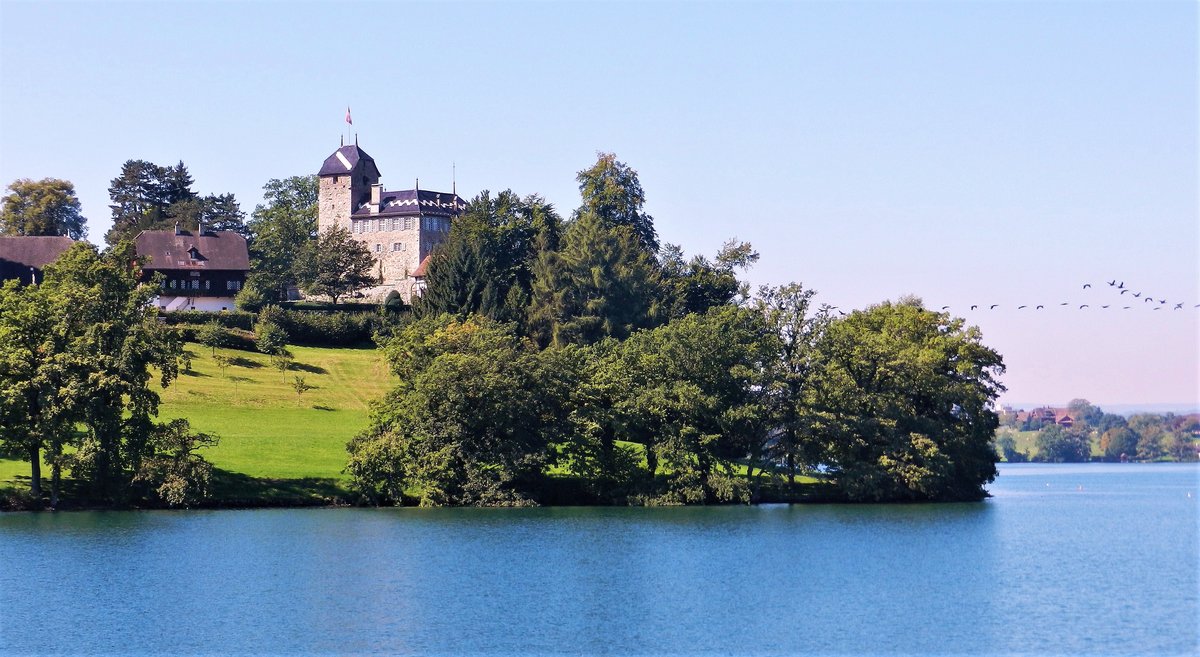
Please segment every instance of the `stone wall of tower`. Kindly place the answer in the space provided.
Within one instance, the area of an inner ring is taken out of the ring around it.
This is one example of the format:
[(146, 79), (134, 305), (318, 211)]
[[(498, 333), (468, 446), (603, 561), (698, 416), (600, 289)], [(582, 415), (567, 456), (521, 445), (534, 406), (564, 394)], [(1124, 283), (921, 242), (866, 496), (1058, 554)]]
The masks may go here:
[(323, 176), (319, 178), (318, 199), (318, 231), (323, 232), (332, 227), (341, 227), (350, 230), (350, 215), (353, 207), (352, 198), (353, 188), (351, 175), (340, 175), (338, 176)]

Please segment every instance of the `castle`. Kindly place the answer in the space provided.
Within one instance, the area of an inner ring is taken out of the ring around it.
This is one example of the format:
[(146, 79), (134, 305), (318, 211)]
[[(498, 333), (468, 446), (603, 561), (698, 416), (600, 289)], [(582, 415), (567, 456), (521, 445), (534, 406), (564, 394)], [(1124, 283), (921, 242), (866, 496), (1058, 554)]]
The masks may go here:
[(448, 236), (452, 220), (461, 214), (467, 204), (455, 194), (418, 189), (386, 191), (379, 182), (381, 175), (373, 159), (355, 144), (341, 147), (325, 160), (319, 172), (318, 230), (323, 232), (333, 227), (345, 229), (356, 239), (364, 244), (376, 259), (376, 275), (380, 285), (365, 291), (368, 297), (382, 297), (395, 289), (407, 304), (420, 289), (424, 270), (421, 266), (432, 250)]

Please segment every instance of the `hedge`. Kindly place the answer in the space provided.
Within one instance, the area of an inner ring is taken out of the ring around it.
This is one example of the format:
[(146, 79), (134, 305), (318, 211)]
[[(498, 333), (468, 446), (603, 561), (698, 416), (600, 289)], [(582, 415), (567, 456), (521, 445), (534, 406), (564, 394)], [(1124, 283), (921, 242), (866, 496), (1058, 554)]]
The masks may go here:
[(166, 325), (201, 325), (216, 321), (227, 328), (253, 331), (256, 320), (256, 314), (243, 311), (229, 311), (213, 312), (189, 310), (185, 311), (170, 311), (160, 312), (159, 316)]

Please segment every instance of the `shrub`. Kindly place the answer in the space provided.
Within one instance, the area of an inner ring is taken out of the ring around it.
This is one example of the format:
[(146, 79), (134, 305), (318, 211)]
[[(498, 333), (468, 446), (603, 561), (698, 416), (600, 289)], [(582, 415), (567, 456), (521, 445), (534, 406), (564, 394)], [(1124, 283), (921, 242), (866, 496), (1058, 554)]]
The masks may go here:
[(266, 321), (261, 321), (255, 326), (256, 346), (260, 352), (273, 355), (280, 354), (286, 351), (289, 336), (283, 328), (274, 322)]

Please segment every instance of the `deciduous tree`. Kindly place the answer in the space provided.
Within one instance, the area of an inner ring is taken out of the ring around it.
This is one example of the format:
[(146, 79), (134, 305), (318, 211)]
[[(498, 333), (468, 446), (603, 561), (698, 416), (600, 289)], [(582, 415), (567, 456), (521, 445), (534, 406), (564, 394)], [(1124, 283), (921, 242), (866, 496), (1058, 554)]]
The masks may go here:
[(301, 252), (296, 265), (296, 272), (301, 289), (309, 294), (330, 296), (335, 305), (340, 297), (359, 289), (378, 282), (372, 272), (375, 262), (374, 258), (363, 243), (353, 238), (348, 231), (339, 227), (332, 227), (320, 234), (316, 240), (307, 244)]
[(79, 241), (87, 235), (86, 221), (81, 212), (81, 207), (72, 182), (51, 178), (41, 180), (19, 179), (10, 184), (0, 206), (0, 234), (31, 236), (66, 236)]
[(818, 345), (819, 375), (814, 384), (814, 406), (819, 419), (812, 429), (824, 447), (823, 459), (840, 488), (851, 500), (874, 501), (903, 500), (974, 500), (987, 496), (983, 486), (996, 476), (996, 454), (991, 443), (999, 419), (990, 407), (1003, 388), (996, 377), (1005, 370), (1000, 355), (983, 344), (978, 328), (965, 326), (964, 320), (924, 309), (918, 299), (904, 299), (897, 303), (885, 302), (831, 323)]
[(296, 282), (295, 266), (305, 246), (317, 236), (318, 181), (315, 175), (270, 180), (264, 187), (264, 203), (257, 206), (248, 225), (252, 273), (246, 285), (269, 293), (274, 300), (286, 300), (287, 288)]

